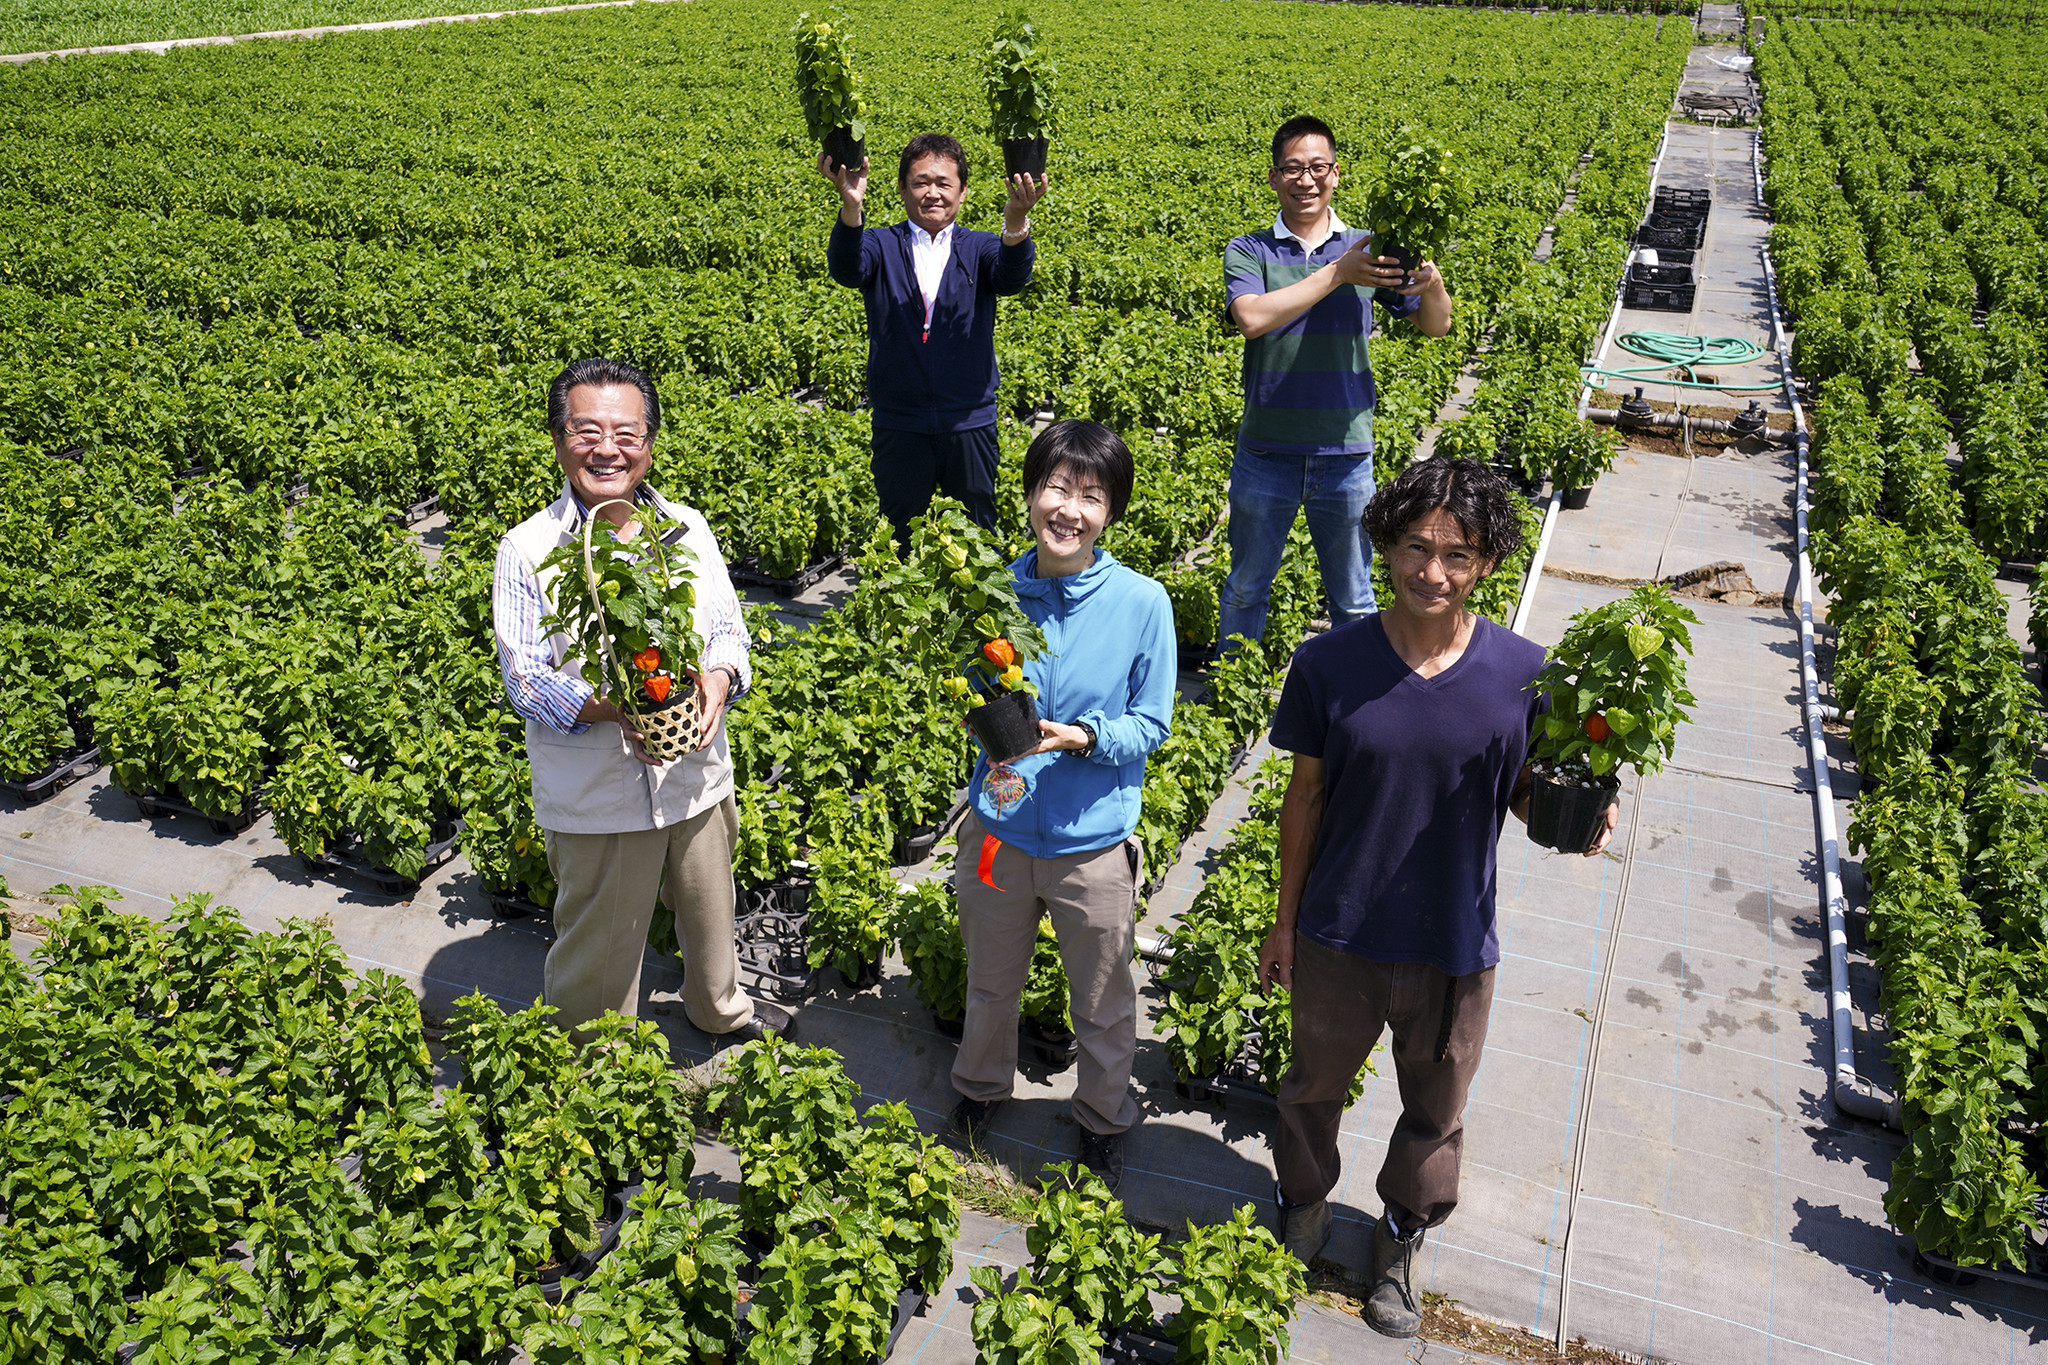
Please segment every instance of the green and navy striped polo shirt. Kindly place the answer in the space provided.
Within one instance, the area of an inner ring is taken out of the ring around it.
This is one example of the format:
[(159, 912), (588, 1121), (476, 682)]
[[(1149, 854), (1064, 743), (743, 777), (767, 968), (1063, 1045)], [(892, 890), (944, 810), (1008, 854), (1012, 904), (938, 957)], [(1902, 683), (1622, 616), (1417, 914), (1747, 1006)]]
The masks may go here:
[[(1243, 363), (1244, 409), (1238, 440), (1247, 447), (1282, 454), (1366, 454), (1372, 451), (1372, 415), (1377, 396), (1368, 353), (1375, 297), (1393, 316), (1412, 316), (1421, 303), (1419, 297), (1343, 284), (1296, 319), (1246, 343)], [(1277, 218), (1273, 227), (1237, 237), (1225, 248), (1226, 313), (1239, 297), (1267, 293), (1296, 283), (1339, 257), (1367, 232), (1347, 228), (1333, 213), (1331, 237), (1311, 252)]]

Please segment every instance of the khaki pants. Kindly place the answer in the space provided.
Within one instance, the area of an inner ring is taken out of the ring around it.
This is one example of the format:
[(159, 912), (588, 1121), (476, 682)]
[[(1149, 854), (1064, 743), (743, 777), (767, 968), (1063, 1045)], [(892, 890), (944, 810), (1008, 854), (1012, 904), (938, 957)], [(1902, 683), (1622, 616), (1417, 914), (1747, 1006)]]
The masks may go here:
[(1070, 1008), (1079, 1051), (1073, 1113), (1083, 1127), (1096, 1134), (1120, 1134), (1136, 1122), (1139, 1110), (1128, 1089), (1135, 1047), (1136, 993), (1132, 973), (1137, 877), (1125, 844), (1061, 858), (1034, 858), (1005, 843), (995, 855), (990, 876), (999, 891), (981, 882), (976, 872), (986, 830), (970, 809), (960, 828), (955, 886), (969, 970), (963, 1034), (952, 1073), (954, 1088), (965, 1097), (983, 1102), (1008, 1098), (1013, 1092), (1017, 1062), (1020, 1000), (1042, 915), (1050, 915), (1071, 989)]
[(1294, 1058), (1280, 1089), (1274, 1163), (1282, 1193), (1289, 1203), (1308, 1204), (1325, 1198), (1340, 1178), (1338, 1141), (1345, 1096), (1386, 1026), (1391, 1026), (1393, 1061), (1403, 1107), (1378, 1177), (1377, 1192), (1404, 1229), (1442, 1224), (1458, 1202), (1464, 1105), (1483, 1050), (1495, 980), (1494, 968), (1454, 978), (1427, 964), (1375, 962), (1331, 949), (1298, 934), (1295, 940), (1292, 1000)]
[(544, 968), (544, 999), (558, 1011), (555, 1021), (572, 1031), (610, 1009), (629, 1016), (637, 1013), (645, 941), (657, 894), (673, 915), (685, 966), (683, 1001), (688, 1021), (704, 1032), (723, 1035), (750, 1021), (754, 1006), (739, 990), (734, 934), (735, 894), (732, 863), (738, 828), (735, 800), (731, 798), (668, 828), (615, 834), (546, 833), (546, 855), (559, 887), (553, 916), (557, 934)]

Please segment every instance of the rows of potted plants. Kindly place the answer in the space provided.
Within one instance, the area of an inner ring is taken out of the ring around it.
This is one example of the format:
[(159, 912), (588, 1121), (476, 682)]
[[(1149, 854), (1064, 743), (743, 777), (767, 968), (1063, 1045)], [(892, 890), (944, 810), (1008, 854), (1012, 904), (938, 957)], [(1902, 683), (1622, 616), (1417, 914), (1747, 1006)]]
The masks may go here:
[[(1815, 388), (1811, 516), (1813, 559), (1827, 594), (1834, 700), (1848, 714), (1860, 785), (1847, 836), (1868, 888), (1865, 935), (1882, 974), (1881, 998), (1908, 1145), (1892, 1165), (1885, 1213), (1929, 1255), (1965, 1265), (1994, 1265), (2045, 1278), (2037, 1205), (2048, 1171), (2028, 1133), (2040, 1120), (2040, 1088), (2029, 1080), (2044, 1063), (2039, 1003), (2048, 993), (2038, 868), (2048, 847), (2048, 803), (2033, 775), (2047, 728), (1996, 580), (2002, 558), (2039, 554), (2041, 452), (2028, 414), (2038, 402), (2041, 313), (2031, 179), (2017, 173), (2015, 135), (1995, 116), (1939, 118), (1918, 102), (1968, 71), (1974, 89), (2008, 91), (2017, 108), (2041, 103), (2026, 46), (1962, 29), (1870, 34), (1858, 26), (1779, 24), (1755, 47), (1764, 88), (1773, 256), (1796, 330), (1795, 358)], [(1962, 447), (1962, 470), (1950, 475), (1949, 440)]]

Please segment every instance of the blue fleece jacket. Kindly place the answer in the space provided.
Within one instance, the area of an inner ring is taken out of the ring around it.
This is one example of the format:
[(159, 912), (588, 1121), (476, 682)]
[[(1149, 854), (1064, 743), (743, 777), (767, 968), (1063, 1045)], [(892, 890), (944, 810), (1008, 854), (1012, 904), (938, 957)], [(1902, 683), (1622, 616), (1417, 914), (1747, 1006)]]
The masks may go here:
[[(976, 814), (992, 834), (1034, 857), (1058, 857), (1110, 847), (1131, 836), (1139, 819), (1146, 757), (1168, 737), (1177, 678), (1177, 650), (1171, 605), (1164, 587), (1098, 550), (1090, 568), (1069, 577), (1037, 578), (1035, 548), (1010, 566), (1023, 611), (1046, 635), (1047, 654), (1024, 665), (1025, 676), (1037, 686), (1040, 717), (1064, 724), (1088, 723), (1097, 733), (1097, 748), (1085, 758), (1072, 751), (1031, 755), (1008, 766), (1025, 783), (1022, 798), (1000, 811), (990, 787), (986, 756), (978, 760), (971, 786)], [(962, 860), (973, 860), (979, 850), (961, 850)]]
[(869, 329), (868, 396), (876, 427), (931, 434), (969, 430), (996, 423), (998, 374), (993, 340), (997, 296), (1018, 294), (1029, 285), (1035, 258), (1033, 238), (1006, 246), (998, 235), (955, 226), (949, 259), (934, 301), (928, 334), (907, 221), (882, 230), (852, 227), (835, 217), (826, 252), (828, 271), (837, 283), (863, 292)]

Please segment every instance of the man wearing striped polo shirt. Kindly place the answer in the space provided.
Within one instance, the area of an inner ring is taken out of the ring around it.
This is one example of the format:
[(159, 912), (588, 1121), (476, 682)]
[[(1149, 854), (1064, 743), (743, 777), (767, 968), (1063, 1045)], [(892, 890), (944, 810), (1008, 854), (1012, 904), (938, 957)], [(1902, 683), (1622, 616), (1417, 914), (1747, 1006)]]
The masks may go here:
[(1394, 259), (1369, 254), (1370, 232), (1345, 226), (1331, 206), (1340, 178), (1332, 131), (1320, 119), (1305, 115), (1290, 119), (1274, 133), (1269, 181), (1280, 203), (1272, 228), (1236, 237), (1224, 250), (1227, 312), (1246, 340), (1243, 374), (1245, 401), (1230, 482), (1228, 535), (1233, 561), (1221, 594), (1219, 636), (1261, 638), (1274, 582), (1296, 512), (1305, 511), (1335, 627), (1370, 615), (1376, 608), (1370, 574), (1371, 547), (1363, 528), (1362, 515), (1374, 490), (1372, 428), (1375, 388), (1367, 351), (1375, 302), (1434, 338), (1449, 332), (1451, 301), (1434, 262), (1421, 262), (1409, 273)]

